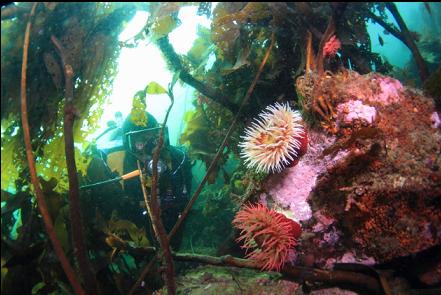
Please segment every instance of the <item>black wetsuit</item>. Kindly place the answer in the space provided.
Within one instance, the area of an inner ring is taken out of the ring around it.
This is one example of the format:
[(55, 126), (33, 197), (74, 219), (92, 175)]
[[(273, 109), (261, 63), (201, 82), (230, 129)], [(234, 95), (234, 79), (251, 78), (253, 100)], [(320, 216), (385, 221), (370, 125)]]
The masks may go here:
[[(158, 195), (160, 201), (161, 211), (161, 218), (167, 233), (171, 230), (188, 202), (191, 191), (191, 166), (187, 155), (183, 149), (171, 146), (167, 146), (162, 150), (160, 159), (164, 164), (168, 166), (159, 176), (158, 186), (159, 190)], [(147, 225), (150, 240), (154, 240), (153, 231), (146, 215), (146, 209), (144, 206), (144, 200), (140, 181), (138, 177), (124, 181), (124, 189), (132, 204), (129, 210), (125, 215), (139, 226), (143, 226)], [(124, 164), (124, 174), (137, 169), (137, 162), (135, 157), (129, 153), (126, 153)], [(182, 236), (182, 230), (180, 230), (172, 240), (171, 245), (176, 251), (179, 246)], [(148, 164), (143, 162), (142, 167)]]

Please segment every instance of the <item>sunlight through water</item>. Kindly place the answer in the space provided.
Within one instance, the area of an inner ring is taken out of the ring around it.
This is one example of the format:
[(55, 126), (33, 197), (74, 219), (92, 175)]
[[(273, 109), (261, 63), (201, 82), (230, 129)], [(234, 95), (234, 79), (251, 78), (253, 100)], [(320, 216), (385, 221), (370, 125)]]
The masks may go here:
[[(96, 133), (90, 136), (90, 140), (95, 138), (107, 128), (107, 122), (114, 119), (117, 111), (121, 112), (124, 118), (130, 113), (133, 97), (137, 91), (144, 89), (151, 82), (157, 82), (166, 89), (172, 78), (172, 73), (167, 69), (165, 61), (159, 48), (152, 42), (148, 40), (143, 40), (134, 48), (122, 47), (118, 62), (118, 72), (113, 83), (113, 91), (108, 99), (101, 119), (99, 123), (100, 127)], [(181, 8), (178, 16), (182, 23), (169, 34), (170, 42), (178, 54), (185, 54), (190, 50), (197, 35), (197, 26), (200, 25), (209, 28), (212, 21), (203, 16), (196, 16), (197, 7), (192, 6)], [(178, 136), (184, 128), (182, 120), (184, 114), (192, 107), (191, 102), (193, 95), (193, 88), (178, 82), (174, 88), (175, 103), (172, 109), (168, 123), (171, 144), (177, 144)], [(147, 95), (147, 111), (153, 115), (159, 123), (163, 121), (170, 102), (168, 95)], [(138, 11), (119, 37), (119, 41), (125, 41), (134, 37), (144, 27), (150, 13), (144, 11)]]

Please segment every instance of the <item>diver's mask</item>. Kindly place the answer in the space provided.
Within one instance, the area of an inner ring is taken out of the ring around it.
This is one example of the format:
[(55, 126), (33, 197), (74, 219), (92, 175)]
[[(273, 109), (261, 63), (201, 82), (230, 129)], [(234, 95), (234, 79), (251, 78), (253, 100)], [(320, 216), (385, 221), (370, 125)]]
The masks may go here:
[[(125, 135), (126, 140), (129, 151), (139, 160), (148, 164), (148, 160), (152, 158), (153, 151), (157, 144), (162, 127), (158, 126), (160, 127), (148, 128), (142, 130), (127, 132)], [(164, 135), (164, 144), (163, 148), (166, 148), (169, 144), (168, 132), (168, 128), (165, 126)], [(158, 168), (159, 170), (159, 163)]]

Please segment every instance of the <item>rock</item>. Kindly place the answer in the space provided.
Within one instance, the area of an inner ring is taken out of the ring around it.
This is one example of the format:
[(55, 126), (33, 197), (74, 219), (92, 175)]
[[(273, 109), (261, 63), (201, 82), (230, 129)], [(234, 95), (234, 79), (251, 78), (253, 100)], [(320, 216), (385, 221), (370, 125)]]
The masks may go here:
[[(335, 128), (309, 128), (310, 140), (308, 151), (295, 167), (269, 177), (265, 185), (267, 193), (265, 197), (273, 201), (278, 206), (291, 210), (293, 216), (302, 221), (303, 231), (313, 233), (314, 237), (301, 241), (297, 249), (300, 254), (312, 253), (319, 265), (325, 266), (328, 259), (337, 259), (347, 253), (352, 253), (354, 260), (382, 263), (394, 258), (420, 252), (441, 242), (441, 170), (433, 168), (441, 166), (441, 133), (439, 128), (433, 128), (435, 108), (434, 102), (420, 92), (404, 86), (397, 80), (375, 73), (360, 75), (351, 71), (345, 71), (326, 79), (315, 77), (302, 78), (309, 83), (297, 83), (302, 100), (313, 100), (312, 93), (328, 100), (337, 115), (330, 122), (321, 117), (311, 108), (305, 110), (306, 115), (323, 121), (321, 125)], [(354, 115), (349, 117), (351, 106), (356, 107)], [(323, 222), (323, 220), (333, 220), (332, 225)], [(301, 85), (308, 85), (307, 89), (302, 91)], [(304, 104), (312, 107), (311, 101)]]

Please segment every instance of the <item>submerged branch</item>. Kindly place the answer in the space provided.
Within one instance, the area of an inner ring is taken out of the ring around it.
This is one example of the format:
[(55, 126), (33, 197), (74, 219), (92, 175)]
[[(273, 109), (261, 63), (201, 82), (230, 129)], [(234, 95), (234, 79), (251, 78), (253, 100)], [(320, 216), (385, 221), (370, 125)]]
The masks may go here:
[(415, 43), (410, 31), (402, 18), (395, 4), (393, 3), (386, 3), (386, 6), (391, 13), (394, 17), (400, 28), (402, 34), (404, 38), (406, 46), (409, 48), (412, 53), (417, 65), (421, 82), (423, 82), (429, 77), (429, 72), (426, 63), (421, 54)]
[[(285, 265), (280, 271), (284, 279), (300, 283), (305, 281), (319, 283), (324, 283), (328, 285), (340, 287), (344, 285), (346, 289), (357, 291), (361, 289), (366, 290), (371, 294), (382, 294), (382, 286), (377, 278), (372, 276), (354, 271), (346, 270), (328, 270), (299, 266), (293, 266)], [(199, 263), (220, 266), (228, 266), (244, 268), (257, 269), (262, 268), (259, 264), (252, 260), (239, 258), (228, 255), (218, 257), (206, 255), (173, 252), (172, 255), (175, 260), (180, 261)], [(148, 255), (156, 252), (155, 247), (141, 248), (135, 248), (131, 247), (127, 244), (121, 249), (134, 253)], [(129, 294), (133, 294), (132, 289)]]
[(411, 33), (408, 29), (397, 8), (394, 3), (386, 3), (386, 8), (390, 11), (397, 23), (400, 29), (398, 30), (378, 16), (372, 12), (368, 10), (369, 17), (380, 25), (395, 37), (404, 43), (408, 47), (412, 54), (416, 62), (418, 69), (420, 78), (423, 83), (429, 76), (429, 72), (426, 63), (419, 50), (415, 43)]
[(73, 126), (76, 114), (75, 108), (73, 104), (73, 80), (74, 73), (71, 65), (66, 62), (64, 50), (56, 37), (52, 35), (51, 40), (54, 44), (61, 59), (63, 69), (65, 78), (65, 97), (64, 136), (65, 146), (66, 164), (68, 173), (69, 185), (69, 205), (72, 236), (72, 240), (74, 248), (74, 253), (77, 258), (80, 270), (84, 280), (86, 288), (88, 294), (96, 294), (98, 289), (96, 279), (91, 267), (87, 254), (83, 230), (83, 225), (80, 208), (79, 185), (75, 160), (73, 130)]
[[(368, 275), (350, 271), (334, 270), (325, 270), (306, 267), (294, 266), (285, 266), (280, 271), (284, 278), (291, 281), (300, 282), (300, 283), (305, 281), (325, 283), (336, 286), (345, 285), (351, 285), (366, 289), (372, 294), (381, 294), (381, 287), (378, 280)], [(206, 255), (188, 254), (183, 254), (175, 253), (174, 257), (176, 260), (202, 263), (220, 266), (231, 266), (245, 268), (259, 269), (262, 267), (253, 260), (237, 258), (230, 255), (215, 257)]]
[[(165, 275), (165, 281), (168, 290), (168, 294), (176, 294), (176, 284), (174, 274), (174, 265), (170, 247), (169, 239), (161, 218), (161, 212), (159, 200), (157, 195), (158, 177), (158, 173), (157, 166), (161, 150), (163, 146), (164, 138), (164, 132), (167, 121), (174, 102), (174, 98), (172, 90), (172, 86), (170, 86), (168, 92), (171, 102), (166, 114), (162, 127), (158, 142), (153, 152), (152, 163), (152, 172), (151, 195), (151, 199), (148, 198), (144, 178), (141, 170), (140, 172), (140, 180), (145, 203), (151, 220), (155, 235), (163, 252), (166, 266)], [(130, 295), (137, 287), (138, 282), (141, 282), (148, 270), (153, 264), (154, 259), (153, 259), (144, 270), (140, 277), (132, 288)], [(137, 160), (139, 171), (140, 169), (140, 164)]]
[(213, 88), (196, 79), (189, 73), (184, 68), (182, 62), (172, 46), (169, 41), (167, 36), (158, 40), (158, 44), (161, 50), (165, 57), (171, 64), (176, 72), (179, 72), (179, 77), (182, 81), (191, 86), (204, 95), (217, 102), (234, 113), (238, 112), (238, 107), (234, 103), (230, 102), (228, 98), (218, 92)]
[(324, 60), (323, 49), (326, 43), (332, 36), (335, 32), (335, 21), (333, 16), (331, 15), (326, 29), (319, 44), (316, 63), (318, 75), (322, 77), (324, 70)]
[(369, 17), (380, 25), (385, 29), (391, 34), (398, 39), (404, 43), (406, 42), (400, 32), (391, 25), (386, 22), (380, 17), (376, 15), (370, 11), (368, 11), (368, 13)]
[(38, 206), (43, 219), (47, 234), (52, 243), (54, 250), (69, 281), (76, 294), (85, 294), (85, 293), (75, 275), (74, 271), (67, 258), (56, 235), (52, 220), (49, 214), (48, 208), (37, 175), (30, 137), (30, 131), (27, 110), (26, 85), (26, 78), (28, 54), (29, 43), (31, 24), (31, 19), (34, 15), (37, 4), (36, 2), (32, 8), (29, 20), (26, 28), (23, 49), (23, 56), (21, 76), (21, 106), (22, 124), (27, 157), (31, 179), (33, 185), (35, 190)]

